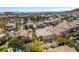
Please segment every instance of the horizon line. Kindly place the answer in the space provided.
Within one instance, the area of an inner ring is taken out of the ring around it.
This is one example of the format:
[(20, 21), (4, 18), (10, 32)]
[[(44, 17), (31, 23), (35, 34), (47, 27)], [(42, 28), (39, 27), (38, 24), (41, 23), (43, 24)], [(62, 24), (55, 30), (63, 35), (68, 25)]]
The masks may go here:
[(66, 7), (0, 7), (0, 12), (61, 12), (73, 10), (78, 8)]

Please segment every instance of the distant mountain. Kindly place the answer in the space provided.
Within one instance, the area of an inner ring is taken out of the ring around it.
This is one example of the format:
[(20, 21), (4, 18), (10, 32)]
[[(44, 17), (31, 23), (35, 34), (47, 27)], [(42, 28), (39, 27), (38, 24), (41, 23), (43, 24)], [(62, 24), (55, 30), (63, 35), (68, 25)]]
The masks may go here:
[(68, 11), (65, 12), (67, 13), (79, 13), (79, 8), (76, 8), (76, 9)]
[(79, 8), (75, 8), (77, 9), (71, 10), (74, 11), (79, 11)]

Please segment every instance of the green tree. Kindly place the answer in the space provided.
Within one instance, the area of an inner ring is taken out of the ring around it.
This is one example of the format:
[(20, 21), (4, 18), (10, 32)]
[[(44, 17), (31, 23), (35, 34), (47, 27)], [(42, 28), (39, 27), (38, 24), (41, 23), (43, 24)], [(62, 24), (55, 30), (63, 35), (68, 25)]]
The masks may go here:
[(21, 24), (20, 23), (16, 23), (16, 29), (20, 29), (21, 28)]
[(8, 42), (7, 40), (5, 44), (0, 46), (0, 52), (8, 52)]
[(8, 43), (9, 47), (12, 47), (15, 52), (16, 48), (19, 48), (23, 46), (24, 45), (24, 41), (20, 39), (16, 38), (13, 38), (9, 40), (9, 45)]
[(68, 45), (70, 47), (74, 47), (73, 40), (67, 39), (62, 37), (58, 37), (60, 38), (57, 38), (57, 42), (59, 42), (59, 44), (64, 45)]
[(66, 15), (65, 17), (64, 15), (64, 19), (67, 20), (70, 18), (70, 17)]
[(0, 21), (0, 27), (5, 28), (6, 23), (4, 21)]
[(39, 52), (43, 51), (43, 49), (42, 42), (37, 40), (35, 40), (35, 41), (26, 45), (26, 51), (31, 52)]

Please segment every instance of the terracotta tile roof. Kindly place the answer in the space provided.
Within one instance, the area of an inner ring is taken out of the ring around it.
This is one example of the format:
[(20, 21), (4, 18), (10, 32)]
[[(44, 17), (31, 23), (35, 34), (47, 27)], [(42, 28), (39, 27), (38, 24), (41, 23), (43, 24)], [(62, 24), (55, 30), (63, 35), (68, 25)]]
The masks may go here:
[(25, 30), (20, 30), (15, 33), (17, 37), (20, 36), (27, 36), (28, 34), (29, 33)]

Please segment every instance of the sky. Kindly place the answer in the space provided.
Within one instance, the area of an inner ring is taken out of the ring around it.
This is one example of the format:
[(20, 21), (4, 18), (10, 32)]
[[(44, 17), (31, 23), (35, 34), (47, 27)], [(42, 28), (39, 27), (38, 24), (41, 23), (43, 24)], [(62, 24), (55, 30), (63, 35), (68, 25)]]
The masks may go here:
[(0, 7), (0, 12), (40, 12), (53, 11), (66, 11), (75, 9), (76, 8), (65, 7), (67, 8), (63, 7)]

